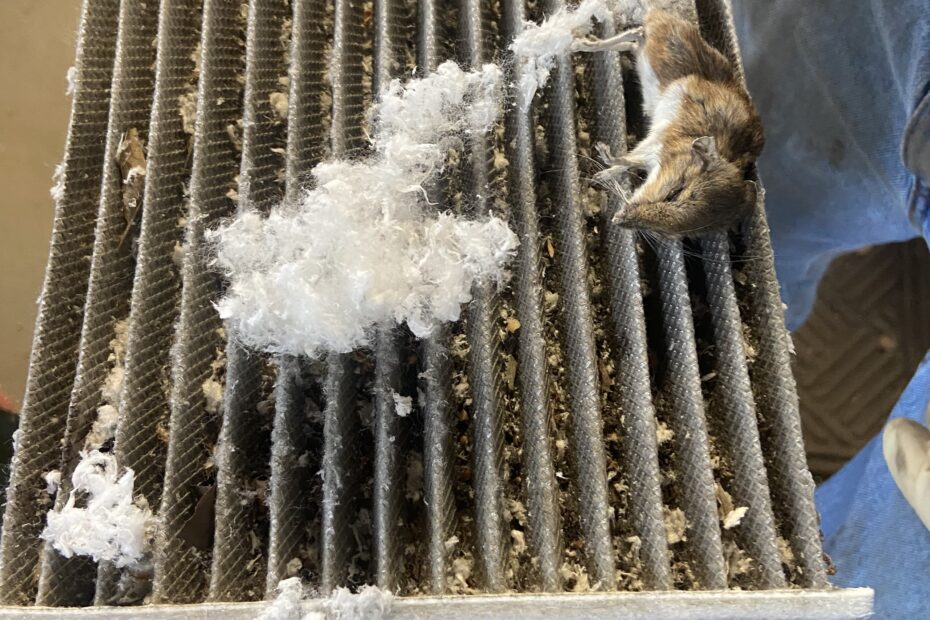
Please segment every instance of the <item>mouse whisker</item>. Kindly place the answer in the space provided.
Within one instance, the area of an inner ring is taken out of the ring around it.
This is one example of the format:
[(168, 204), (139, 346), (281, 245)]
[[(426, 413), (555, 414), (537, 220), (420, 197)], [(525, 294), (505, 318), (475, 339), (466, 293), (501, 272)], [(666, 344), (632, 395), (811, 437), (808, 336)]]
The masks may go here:
[(596, 158), (590, 156), (583, 153), (578, 153), (578, 157), (581, 159), (591, 163), (599, 170), (603, 170), (608, 168), (608, 165), (602, 161)]

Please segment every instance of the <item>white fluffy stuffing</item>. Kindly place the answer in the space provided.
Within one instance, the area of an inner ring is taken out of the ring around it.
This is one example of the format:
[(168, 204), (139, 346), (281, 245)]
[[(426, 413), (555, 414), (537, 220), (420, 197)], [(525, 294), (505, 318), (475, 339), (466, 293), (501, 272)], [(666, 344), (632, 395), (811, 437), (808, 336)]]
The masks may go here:
[(408, 396), (403, 396), (393, 391), (392, 395), (396, 414), (400, 417), (407, 417), (412, 411), (413, 404), (412, 401), (412, 397)]
[(44, 475), (44, 479), (46, 483), (46, 491), (48, 495), (53, 496), (56, 494), (60, 486), (61, 478), (61, 472), (58, 470), (51, 470)]
[[(154, 527), (154, 518), (144, 498), (133, 499), (134, 472), (127, 468), (120, 476), (117, 461), (113, 455), (94, 451), (83, 454), (72, 476), (73, 488), (66, 503), (60, 511), (53, 510), (48, 513), (47, 524), (40, 536), (66, 557), (81, 555), (90, 556), (96, 561), (104, 560), (112, 562), (119, 567), (131, 566), (141, 561), (149, 550), (151, 534)], [(78, 507), (78, 501), (86, 505)]]
[(121, 320), (114, 323), (114, 337), (110, 342), (110, 353), (107, 361), (112, 365), (101, 389), (101, 396), (103, 403), (97, 409), (97, 416), (84, 440), (84, 449), (88, 451), (98, 449), (115, 436), (119, 418), (119, 404), (125, 373), (125, 357), (128, 340), (128, 320)]
[(357, 594), (353, 594), (349, 589), (342, 587), (335, 589), (326, 604), (327, 617), (337, 620), (381, 620), (389, 614), (393, 601), (393, 595), (388, 591), (382, 590), (375, 586), (364, 585), (360, 588)]
[(59, 163), (54, 170), (52, 178), (53, 185), (50, 189), (50, 195), (57, 204), (62, 201), (64, 197), (65, 187), (65, 163)]
[(335, 160), (322, 163), (314, 169), (315, 189), (305, 191), (298, 205), (281, 205), (265, 217), (249, 209), (209, 236), (216, 244), (218, 263), (229, 279), (228, 295), (217, 304), (221, 317), (228, 320), (244, 343), (267, 351), (314, 355), (329, 352), (344, 353), (368, 344), (375, 328), (405, 322), (417, 336), (426, 336), (441, 322), (456, 320), (475, 283), (500, 281), (519, 241), (503, 220), (491, 217), (476, 221), (445, 213), (437, 215), (427, 201), (422, 187), (441, 172), (449, 146), (473, 133), (487, 132), (500, 115), (501, 69), (491, 64), (467, 73), (449, 61), (439, 66), (434, 74), (402, 84), (394, 80), (373, 112), (373, 157), (360, 161)]
[(78, 74), (77, 69), (74, 65), (68, 68), (66, 75), (66, 95), (70, 96), (74, 95), (76, 88), (77, 76)]
[[(647, 0), (612, 0), (612, 8), (615, 15), (617, 27), (629, 27), (643, 25), (647, 8), (645, 5)], [(656, 0), (653, 0), (654, 5)]]
[(743, 518), (749, 509), (746, 505), (741, 507), (738, 507), (728, 512), (723, 521), (723, 528), (728, 530), (734, 528), (740, 524)]
[[(340, 587), (335, 589), (327, 600), (322, 601), (325, 617), (334, 620), (380, 620), (389, 614), (393, 601), (393, 596), (390, 592), (374, 586), (364, 585), (354, 595), (348, 588)], [(277, 595), (258, 617), (257, 620), (299, 620), (303, 618), (318, 617), (318, 613), (303, 613), (302, 603), (310, 597), (298, 576), (279, 581), (277, 588)]]
[(601, 21), (609, 18), (610, 14), (606, 0), (584, 0), (576, 9), (562, 8), (539, 24), (532, 21), (525, 21), (523, 32), (514, 38), (510, 46), (515, 61), (518, 83), (524, 105), (529, 105), (536, 91), (545, 86), (558, 58), (562, 55), (570, 52), (574, 40), (590, 33), (596, 20)]
[(301, 602), (307, 597), (299, 577), (293, 577), (279, 581), (277, 588), (278, 595), (263, 611), (256, 620), (301, 620), (302, 615)]

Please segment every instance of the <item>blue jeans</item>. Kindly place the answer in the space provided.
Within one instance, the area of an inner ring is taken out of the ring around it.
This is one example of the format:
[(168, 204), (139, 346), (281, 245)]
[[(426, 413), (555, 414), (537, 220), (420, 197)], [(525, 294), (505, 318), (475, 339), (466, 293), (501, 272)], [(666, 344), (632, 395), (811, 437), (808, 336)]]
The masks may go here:
[[(749, 87), (765, 123), (767, 144), (758, 166), (764, 183), (777, 269), (790, 328), (799, 326), (811, 309), (820, 277), (835, 255), (863, 246), (904, 240), (919, 236), (930, 240), (930, 16), (929, 0), (732, 0)], [(876, 589), (876, 616), (880, 618), (930, 617), (930, 535), (898, 491), (883, 461), (879, 437), (817, 491), (827, 551), (839, 567), (832, 583), (842, 586), (870, 586)], [(930, 358), (928, 354), (893, 413), (923, 422), (930, 395)]]
[(902, 144), (910, 124), (910, 143), (919, 142), (919, 131), (927, 145), (930, 105), (914, 116), (930, 84), (930, 4), (925, 0), (734, 0), (734, 8), (749, 87), (764, 119), (767, 145), (758, 165), (765, 187), (775, 255), (790, 329), (797, 327), (811, 310), (817, 283), (833, 256), (867, 245), (906, 240), (928, 232), (927, 187), (917, 183), (915, 173), (919, 157), (912, 156), (909, 170), (902, 157)]

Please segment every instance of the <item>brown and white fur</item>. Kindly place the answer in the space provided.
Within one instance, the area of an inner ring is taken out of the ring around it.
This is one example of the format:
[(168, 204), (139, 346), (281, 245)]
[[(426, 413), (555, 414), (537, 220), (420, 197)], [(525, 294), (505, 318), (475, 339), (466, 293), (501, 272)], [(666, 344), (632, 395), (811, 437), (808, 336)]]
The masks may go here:
[(744, 177), (759, 155), (764, 143), (761, 120), (730, 62), (702, 38), (696, 25), (663, 11), (654, 9), (647, 14), (644, 28), (629, 30), (609, 39), (577, 41), (574, 49), (579, 51), (636, 50), (638, 72), (642, 88), (644, 111), (651, 121), (648, 135), (630, 152), (618, 158), (604, 157), (611, 167), (599, 174), (597, 179), (610, 185), (631, 170), (647, 171), (646, 179), (613, 220), (623, 226), (647, 229), (673, 236), (694, 235), (730, 227), (751, 211), (756, 202), (756, 185)]

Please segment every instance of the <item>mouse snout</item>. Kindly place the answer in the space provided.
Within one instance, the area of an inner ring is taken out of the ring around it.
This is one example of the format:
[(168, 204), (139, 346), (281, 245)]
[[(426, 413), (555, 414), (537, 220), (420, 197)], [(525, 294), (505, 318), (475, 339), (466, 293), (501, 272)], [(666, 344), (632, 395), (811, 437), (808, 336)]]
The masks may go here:
[(651, 228), (655, 226), (658, 220), (661, 221), (662, 217), (657, 217), (663, 212), (667, 210), (668, 205), (657, 203), (637, 201), (630, 201), (623, 204), (617, 211), (612, 220), (614, 224), (626, 228)]
[(611, 220), (613, 224), (628, 228), (632, 227), (630, 223), (630, 203), (626, 203), (619, 207)]
[(703, 228), (699, 214), (693, 212), (685, 206), (678, 203), (665, 201), (629, 203), (614, 216), (613, 223), (624, 228), (628, 228), (652, 232), (674, 238), (693, 232), (699, 231)]

